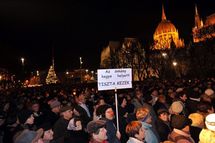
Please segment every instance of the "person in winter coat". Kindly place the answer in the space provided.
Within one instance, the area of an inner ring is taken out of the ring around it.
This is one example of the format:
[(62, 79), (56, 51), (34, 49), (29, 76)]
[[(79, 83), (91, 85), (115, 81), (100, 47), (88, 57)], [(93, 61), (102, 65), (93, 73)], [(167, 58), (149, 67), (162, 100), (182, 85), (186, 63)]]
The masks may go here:
[(93, 120), (95, 121), (90, 121), (87, 125), (87, 130), (90, 135), (91, 135), (91, 139), (90, 139), (89, 143), (108, 143), (107, 138), (107, 131), (105, 127), (106, 121), (102, 120)]
[(129, 123), (128, 123), (126, 127), (126, 132), (129, 137), (129, 141), (128, 139), (127, 143), (144, 143), (145, 141), (144, 142), (145, 135), (145, 131), (143, 127), (142, 128), (142, 123), (139, 121), (133, 121)]

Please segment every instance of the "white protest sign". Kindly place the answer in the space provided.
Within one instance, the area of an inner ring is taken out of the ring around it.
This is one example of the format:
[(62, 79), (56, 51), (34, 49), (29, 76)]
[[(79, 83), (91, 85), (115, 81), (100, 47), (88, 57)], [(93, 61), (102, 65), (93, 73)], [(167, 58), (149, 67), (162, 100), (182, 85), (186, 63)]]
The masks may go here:
[(110, 90), (119, 89), (132, 88), (132, 69), (130, 68), (126, 68), (122, 69), (98, 69), (97, 73), (98, 81), (98, 90)]

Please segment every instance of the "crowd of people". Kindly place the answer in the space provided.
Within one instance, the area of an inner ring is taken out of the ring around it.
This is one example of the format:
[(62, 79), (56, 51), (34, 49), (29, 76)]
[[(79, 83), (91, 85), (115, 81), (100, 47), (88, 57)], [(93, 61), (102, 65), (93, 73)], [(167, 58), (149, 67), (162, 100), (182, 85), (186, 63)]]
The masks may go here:
[(115, 108), (114, 91), (97, 91), (96, 87), (92, 86), (83, 86), (81, 85), (68, 87), (56, 86), (57, 85), (0, 91), (0, 143), (79, 143), (169, 143), (215, 143), (215, 115), (214, 111), (215, 103), (215, 78), (209, 78), (202, 80), (197, 79), (189, 80), (178, 79), (172, 81), (153, 79), (142, 82), (134, 83), (132, 89), (128, 89), (118, 90), (118, 105), (119, 131), (116, 127), (116, 115)]

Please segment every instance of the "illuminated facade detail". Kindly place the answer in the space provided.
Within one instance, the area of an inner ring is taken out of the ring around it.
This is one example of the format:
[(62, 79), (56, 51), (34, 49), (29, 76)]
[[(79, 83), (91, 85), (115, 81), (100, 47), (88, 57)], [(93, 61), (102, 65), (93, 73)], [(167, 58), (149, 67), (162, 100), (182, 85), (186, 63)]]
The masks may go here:
[(196, 5), (195, 7), (195, 24), (192, 30), (193, 34), (193, 42), (196, 43), (203, 41), (207, 40), (205, 39), (210, 39), (215, 37), (215, 13), (211, 15), (206, 18), (205, 22), (204, 24), (200, 17), (198, 13), (198, 10)]
[(179, 34), (178, 31), (174, 25), (174, 24), (171, 23), (171, 21), (167, 20), (164, 9), (163, 5), (162, 8), (162, 19), (160, 23), (158, 25), (155, 31), (153, 36), (154, 42), (153, 50), (162, 50), (169, 49), (171, 46), (171, 44), (173, 41), (177, 49), (178, 48), (184, 47), (184, 42), (183, 40), (179, 38)]

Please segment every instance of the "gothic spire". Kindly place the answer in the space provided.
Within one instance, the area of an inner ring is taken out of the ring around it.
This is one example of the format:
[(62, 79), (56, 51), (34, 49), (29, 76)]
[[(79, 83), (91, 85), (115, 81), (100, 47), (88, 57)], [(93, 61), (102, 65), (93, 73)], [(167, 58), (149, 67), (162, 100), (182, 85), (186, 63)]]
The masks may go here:
[(166, 17), (163, 4), (162, 5), (162, 20), (166, 20)]
[(198, 13), (197, 4), (195, 4), (195, 15), (198, 16), (199, 14)]
[(199, 28), (203, 26), (202, 22), (198, 13), (197, 5), (195, 3), (195, 27)]

